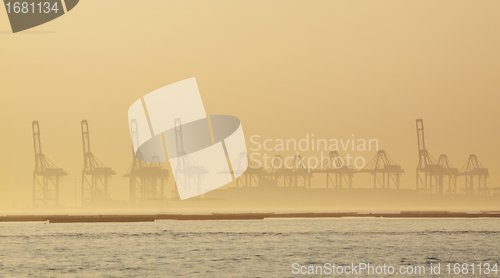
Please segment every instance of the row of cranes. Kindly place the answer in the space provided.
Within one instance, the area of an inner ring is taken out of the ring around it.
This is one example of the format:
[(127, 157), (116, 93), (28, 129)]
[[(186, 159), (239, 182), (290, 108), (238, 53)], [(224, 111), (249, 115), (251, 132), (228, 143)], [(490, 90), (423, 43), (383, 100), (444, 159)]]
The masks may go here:
[[(280, 155), (273, 159), (273, 168), (266, 170), (255, 166), (255, 163), (246, 157), (246, 153), (233, 163), (236, 172), (243, 165), (251, 163), (245, 173), (236, 180), (236, 185), (252, 186), (252, 182), (261, 186), (277, 186), (279, 181), (286, 187), (311, 187), (311, 179), (313, 174), (326, 173), (326, 187), (340, 188), (346, 185), (351, 188), (354, 173), (372, 173), (374, 180), (374, 187), (390, 187), (392, 182), (398, 189), (400, 185), (400, 177), (404, 170), (398, 165), (383, 151), (378, 151), (377, 155), (361, 170), (356, 170), (345, 164), (343, 159), (337, 151), (333, 151), (316, 169), (311, 170), (301, 163), (302, 158), (299, 154), (294, 159), (291, 168), (284, 164)], [(129, 180), (129, 201), (133, 203), (149, 200), (160, 200), (166, 198), (166, 186), (170, 173), (156, 157), (150, 162), (145, 162), (138, 153), (138, 158), (133, 152), (133, 162), (125, 175)], [(81, 120), (81, 128), (84, 164), (81, 179), (81, 188), (82, 204), (101, 203), (111, 200), (109, 192), (109, 182), (116, 173), (112, 168), (108, 167), (95, 156), (91, 150), (89, 126), (87, 120)], [(59, 204), (60, 181), (68, 174), (45, 157), (41, 150), (40, 129), (38, 121), (33, 121), (33, 134), (35, 149), (35, 169), (33, 173), (33, 205), (55, 205)], [(177, 155), (182, 158), (178, 166), (174, 171), (176, 175), (183, 176), (186, 190), (196, 190), (206, 171), (187, 156), (184, 151), (182, 133), (182, 126), (179, 119), (175, 121), (175, 132)], [(136, 120), (130, 122), (132, 140), (139, 143), (138, 132)]]
[[(233, 170), (244, 172), (236, 181), (236, 186), (250, 187), (254, 185), (264, 187), (301, 187), (310, 188), (313, 174), (325, 174), (326, 188), (353, 188), (353, 178), (355, 174), (367, 173), (373, 175), (373, 188), (400, 188), (401, 182), (400, 178), (404, 171), (401, 166), (395, 163), (384, 150), (379, 150), (363, 169), (355, 169), (346, 163), (337, 151), (331, 151), (318, 167), (310, 169), (305, 166), (300, 155), (296, 155), (291, 166), (285, 164), (282, 157), (278, 155), (273, 158), (271, 167), (267, 169), (262, 168), (245, 153), (241, 154), (237, 160), (232, 162)], [(419, 160), (416, 171), (416, 189), (420, 192), (430, 194), (456, 193), (485, 195), (500, 194), (500, 187), (493, 189), (486, 187), (486, 180), (489, 175), (488, 169), (483, 167), (475, 154), (471, 155), (460, 171), (452, 165), (447, 156), (443, 154), (436, 160), (426, 149), (423, 123), (422, 119), (416, 119)], [(165, 199), (169, 172), (158, 159), (146, 162), (133, 155), (133, 162), (124, 177), (129, 178), (129, 200), (133, 203), (148, 200)], [(33, 172), (33, 205), (55, 205), (59, 204), (60, 182), (67, 172), (50, 161), (42, 152), (39, 122), (35, 120), (32, 125), (35, 159), (35, 168)], [(88, 121), (82, 119), (81, 124), (84, 163), (81, 188), (82, 204), (110, 201), (109, 182), (116, 172), (102, 163), (91, 151)], [(206, 171), (188, 158), (183, 149), (182, 128), (180, 120), (176, 119), (175, 128), (177, 155), (182, 158), (177, 169), (174, 169), (176, 175), (185, 175), (184, 182), (188, 190), (195, 190)], [(137, 123), (133, 119), (130, 123), (132, 140), (138, 141)], [(460, 193), (457, 190), (457, 181), (460, 176), (464, 177), (465, 184)]]
[[(303, 181), (300, 186), (311, 187), (311, 178), (313, 174), (326, 174), (326, 187), (341, 188), (345, 186), (352, 188), (354, 175), (360, 173), (368, 173), (373, 175), (373, 188), (389, 188), (393, 186), (398, 190), (401, 184), (400, 178), (405, 171), (391, 159), (384, 150), (379, 150), (373, 159), (368, 162), (364, 168), (357, 170), (348, 165), (344, 165), (344, 161), (337, 151), (330, 152), (328, 158), (324, 159), (319, 166), (313, 169), (308, 169), (302, 164), (297, 164), (296, 161), (301, 161), (302, 157), (296, 154), (292, 166), (284, 165), (282, 157), (278, 155), (273, 158), (272, 168), (266, 169), (260, 167), (245, 154), (239, 160), (247, 159), (249, 168), (236, 183), (236, 187), (240, 185), (250, 187), (253, 183), (259, 186), (276, 186), (293, 187), (299, 186), (299, 180)], [(492, 189), (486, 186), (486, 181), (489, 175), (488, 169), (483, 167), (476, 154), (471, 154), (462, 169), (454, 168), (447, 155), (441, 154), (437, 160), (427, 151), (425, 143), (423, 119), (416, 119), (417, 137), (419, 159), (416, 171), (416, 188), (418, 192), (429, 194), (450, 194), (485, 195), (500, 194), (500, 186)], [(457, 186), (458, 177), (464, 177), (464, 186), (459, 192)]]
[[(81, 179), (82, 183), (81, 188), (82, 204), (102, 203), (111, 201), (109, 191), (109, 182), (116, 173), (112, 168), (105, 166), (91, 151), (89, 127), (87, 120), (81, 120), (81, 127), (84, 164)], [(42, 152), (39, 121), (33, 121), (32, 124), (35, 158), (35, 168), (33, 172), (33, 202), (34, 206), (38, 206), (59, 205), (60, 187), (60, 182), (68, 173), (51, 162)], [(158, 161), (148, 162), (141, 161), (133, 154), (133, 162), (127, 173), (124, 176), (129, 178), (129, 196), (131, 202), (135, 202), (154, 199), (165, 199), (165, 190), (169, 175), (169, 171)]]
[[(346, 163), (338, 151), (331, 151), (328, 156), (322, 161), (320, 165), (313, 169), (308, 168), (302, 162), (302, 156), (298, 155), (294, 156), (292, 165), (284, 165), (282, 156), (276, 155), (272, 160), (272, 167), (265, 169), (261, 167), (245, 153), (241, 153), (239, 160), (244, 161), (248, 161), (248, 168), (236, 182), (236, 186), (251, 187), (253, 183), (257, 186), (270, 187), (284, 186), (285, 187), (303, 187), (310, 188), (313, 174), (324, 174), (326, 178), (326, 188), (341, 188), (345, 185), (349, 188), (353, 188), (353, 175), (360, 173), (367, 173), (373, 175), (373, 184), (374, 188), (389, 188), (393, 186), (397, 189), (401, 186), (400, 178), (404, 170), (391, 159), (384, 150), (379, 150), (373, 158), (368, 162), (364, 168), (358, 170)], [(237, 161), (236, 164), (242, 164)]]
[[(439, 194), (448, 193), (452, 194), (461, 193), (469, 195), (488, 195), (500, 193), (500, 187), (492, 189), (487, 187), (487, 179), (489, 175), (488, 169), (483, 167), (476, 154), (471, 154), (463, 167), (459, 170), (452, 165), (447, 155), (441, 154), (437, 160), (432, 156), (426, 148), (425, 141), (423, 119), (416, 119), (417, 138), (419, 159), (416, 171), (416, 187), (417, 191), (430, 194)], [(459, 176), (464, 176), (464, 187), (459, 193), (457, 190), (457, 180)]]

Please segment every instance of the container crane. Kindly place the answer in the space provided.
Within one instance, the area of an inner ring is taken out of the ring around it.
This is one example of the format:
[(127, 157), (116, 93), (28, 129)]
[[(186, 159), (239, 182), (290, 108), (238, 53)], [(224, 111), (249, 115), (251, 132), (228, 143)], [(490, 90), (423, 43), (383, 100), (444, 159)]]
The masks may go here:
[(33, 172), (33, 205), (36, 206), (41, 205), (45, 206), (50, 205), (59, 205), (60, 189), (60, 182), (67, 174), (63, 169), (59, 168), (53, 163), (42, 153), (39, 122), (37, 121), (32, 121), (32, 126), (34, 146), (35, 160), (35, 168)]

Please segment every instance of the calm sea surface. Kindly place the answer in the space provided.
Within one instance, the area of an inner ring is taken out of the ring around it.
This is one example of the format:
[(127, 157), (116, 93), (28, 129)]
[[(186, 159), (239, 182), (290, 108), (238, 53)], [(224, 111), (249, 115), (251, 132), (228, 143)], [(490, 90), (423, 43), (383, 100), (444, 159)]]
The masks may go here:
[[(490, 264), (500, 263), (500, 221), (496, 219), (403, 219), (345, 218), (341, 219), (271, 219), (251, 221), (160, 221), (152, 223), (92, 223), (70, 224), (20, 223), (0, 223), (0, 277), (173, 277), (177, 276), (198, 277), (287, 277), (294, 276), (292, 266), (322, 266), (326, 263), (344, 266), (361, 263), (392, 266), (398, 271), (400, 266), (425, 266), (426, 275), (392, 275), (392, 277), (485, 277), (485, 275), (471, 274), (447, 275), (447, 263)], [(430, 265), (441, 265), (441, 275), (430, 275)], [(492, 272), (486, 277), (500, 277)], [(369, 275), (369, 277), (386, 277), (382, 275)], [(365, 277), (365, 275), (349, 275), (356, 277)]]

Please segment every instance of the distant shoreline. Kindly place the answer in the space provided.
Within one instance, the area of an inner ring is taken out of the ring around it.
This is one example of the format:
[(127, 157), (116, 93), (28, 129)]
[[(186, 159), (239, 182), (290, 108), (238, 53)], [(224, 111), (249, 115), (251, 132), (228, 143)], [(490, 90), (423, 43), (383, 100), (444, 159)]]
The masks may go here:
[(114, 215), (110, 214), (104, 215), (14, 215), (0, 216), (0, 222), (37, 222), (60, 223), (86, 223), (109, 222), (153, 222), (157, 220), (260, 220), (274, 218), (343, 218), (347, 217), (366, 218), (500, 218), (500, 211), (482, 211), (479, 213), (455, 212), (445, 211), (402, 211), (399, 213), (359, 213), (355, 212), (321, 213), (223, 213), (201, 214), (149, 214), (127, 215)]

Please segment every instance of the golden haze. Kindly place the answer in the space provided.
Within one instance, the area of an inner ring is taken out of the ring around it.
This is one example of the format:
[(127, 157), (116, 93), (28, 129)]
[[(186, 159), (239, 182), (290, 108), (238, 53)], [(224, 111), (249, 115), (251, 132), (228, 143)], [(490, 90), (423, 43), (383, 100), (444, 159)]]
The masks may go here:
[(73, 206), (74, 180), (80, 178), (83, 165), (80, 120), (89, 120), (92, 151), (119, 174), (112, 179), (110, 190), (114, 199), (128, 199), (127, 179), (122, 177), (132, 161), (127, 119), (127, 108), (138, 98), (162, 86), (195, 76), (208, 114), (229, 114), (241, 118), (247, 140), (255, 133), (265, 138), (303, 138), (307, 132), (319, 138), (350, 138), (353, 132), (357, 138), (377, 138), (382, 148), (407, 171), (402, 178), (402, 188), (414, 188), (417, 157), (415, 118), (423, 118), (425, 122), (427, 147), (435, 157), (444, 152), (459, 169), (470, 154), (475, 153), (490, 171), (489, 185), (495, 187), (500, 183), (500, 109), (500, 35), (500, 1), (156, 1), (115, 1), (82, 1), (67, 15), (36, 28), (17, 34), (11, 34), (6, 12), (0, 10), (0, 131), (0, 208), (25, 207), (31, 203), (31, 176), (34, 166), (31, 121), (40, 120), (43, 151), (50, 159), (69, 173), (62, 183), (62, 203)]

